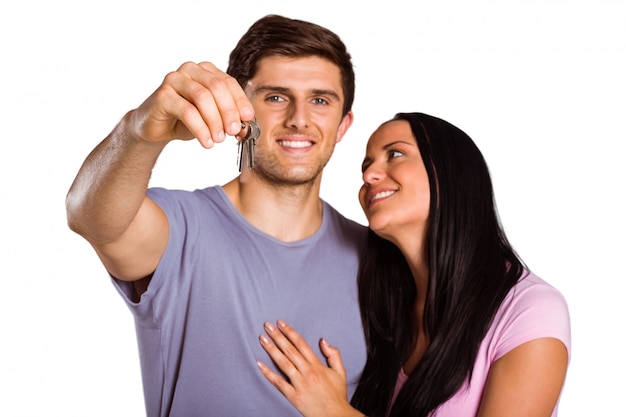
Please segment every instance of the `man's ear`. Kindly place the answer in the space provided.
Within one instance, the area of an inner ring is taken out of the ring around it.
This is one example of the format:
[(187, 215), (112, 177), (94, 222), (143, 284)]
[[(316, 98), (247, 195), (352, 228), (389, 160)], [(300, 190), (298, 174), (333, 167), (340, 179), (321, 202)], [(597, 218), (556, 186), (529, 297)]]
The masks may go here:
[(336, 143), (340, 142), (351, 125), (352, 125), (354, 118), (352, 111), (349, 111), (343, 118), (339, 126), (337, 134), (337, 138)]

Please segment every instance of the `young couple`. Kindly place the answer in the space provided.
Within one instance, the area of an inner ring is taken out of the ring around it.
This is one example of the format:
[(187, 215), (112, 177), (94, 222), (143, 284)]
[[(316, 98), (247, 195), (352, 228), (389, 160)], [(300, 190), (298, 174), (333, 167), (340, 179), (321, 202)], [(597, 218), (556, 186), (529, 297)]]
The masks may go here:
[[(130, 111), (85, 160), (67, 196), (68, 225), (91, 244), (135, 317), (147, 415), (152, 416), (429, 416), (555, 416), (569, 361), (570, 340), (568, 306), (559, 292), (531, 272), (512, 249), (498, 221), (488, 168), (479, 150), (465, 133), (441, 119), (420, 113), (401, 113), (381, 124), (369, 139), (362, 166), (363, 183), (358, 196), (369, 223), (369, 229), (345, 218), (319, 197), (323, 168), (352, 123), (355, 80), (350, 54), (337, 34), (309, 22), (270, 15), (255, 22), (233, 50), (226, 73), (207, 62), (185, 64), (165, 77), (161, 86), (137, 108)], [(262, 131), (254, 148), (254, 165), (226, 184), (193, 191), (147, 188), (156, 159), (171, 140), (195, 140), (208, 149), (232, 136), (242, 137), (253, 119)]]

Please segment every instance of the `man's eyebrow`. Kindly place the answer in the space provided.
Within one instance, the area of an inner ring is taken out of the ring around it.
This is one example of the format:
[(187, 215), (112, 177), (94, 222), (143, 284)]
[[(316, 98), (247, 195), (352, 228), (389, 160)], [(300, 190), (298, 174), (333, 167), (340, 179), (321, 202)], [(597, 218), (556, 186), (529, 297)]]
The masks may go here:
[(263, 85), (256, 87), (253, 92), (255, 93), (270, 92), (274, 92), (278, 93), (287, 94), (290, 92), (290, 89), (283, 87), (267, 85)]
[(329, 96), (339, 101), (340, 100), (340, 96), (339, 95), (336, 91), (332, 90), (319, 89), (315, 89), (311, 91), (312, 95), (323, 96)]

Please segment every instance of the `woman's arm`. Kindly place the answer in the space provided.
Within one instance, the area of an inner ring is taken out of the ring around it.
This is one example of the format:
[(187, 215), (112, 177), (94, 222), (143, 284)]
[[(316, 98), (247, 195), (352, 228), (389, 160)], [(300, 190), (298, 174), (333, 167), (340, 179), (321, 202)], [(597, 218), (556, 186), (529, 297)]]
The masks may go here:
[(478, 417), (550, 417), (556, 405), (564, 383), (568, 362), (568, 353), (564, 343), (555, 338), (540, 338), (525, 343), (515, 348), (497, 360), (490, 369)]
[(304, 417), (363, 417), (362, 413), (351, 407), (347, 398), (347, 389), (346, 374), (341, 358), (339, 350), (329, 345), (323, 338), (320, 342), (320, 349), (327, 360), (328, 366), (322, 363), (304, 339), (292, 328), (284, 322), (279, 320), (276, 325), (267, 322), (264, 326), (268, 336), (264, 335), (260, 336), (260, 343), (272, 359), (286, 376), (288, 380), (275, 373), (261, 361), (257, 362), (262, 373), (294, 406)]

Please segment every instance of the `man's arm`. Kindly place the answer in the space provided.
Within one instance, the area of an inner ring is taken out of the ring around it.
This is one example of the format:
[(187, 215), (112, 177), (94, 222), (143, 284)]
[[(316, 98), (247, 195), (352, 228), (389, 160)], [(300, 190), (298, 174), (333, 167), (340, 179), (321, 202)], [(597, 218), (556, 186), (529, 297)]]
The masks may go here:
[(109, 272), (120, 279), (132, 281), (145, 277), (154, 271), (167, 242), (168, 236), (168, 223), (164, 214), (157, 205), (145, 196), (151, 171), (157, 158), (165, 143), (156, 144), (143, 141), (134, 136), (128, 125), (132, 116), (129, 112), (114, 129), (109, 136), (92, 151), (83, 164), (67, 195), (66, 203), (68, 222), (71, 229), (85, 238), (94, 248)]
[(255, 116), (251, 104), (235, 80), (209, 63), (185, 63), (176, 71), (167, 75), (162, 84), (140, 107), (128, 113), (113, 130), (87, 157), (67, 195), (66, 206), (69, 227), (82, 236), (93, 246), (108, 271), (117, 278), (128, 281), (135, 281), (150, 275), (155, 269), (166, 246), (169, 234), (167, 218), (163, 212), (146, 194), (150, 175), (159, 154), (172, 139), (189, 140), (195, 138), (207, 149), (224, 140), (227, 134), (236, 135), (241, 129), (241, 120), (251, 120)]

